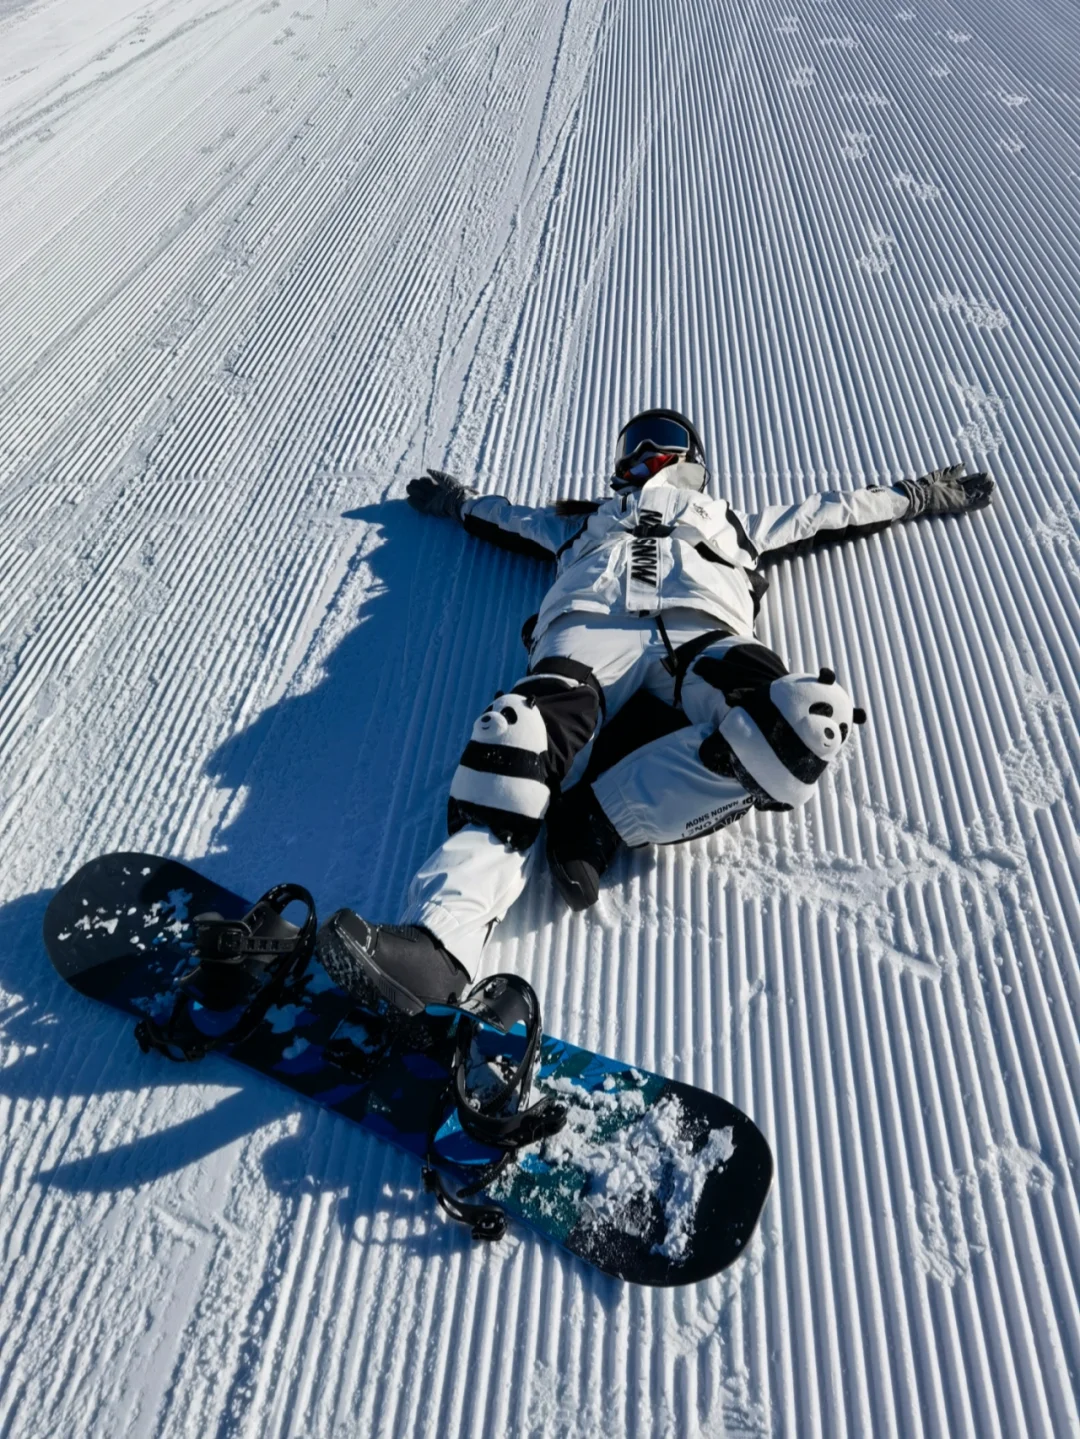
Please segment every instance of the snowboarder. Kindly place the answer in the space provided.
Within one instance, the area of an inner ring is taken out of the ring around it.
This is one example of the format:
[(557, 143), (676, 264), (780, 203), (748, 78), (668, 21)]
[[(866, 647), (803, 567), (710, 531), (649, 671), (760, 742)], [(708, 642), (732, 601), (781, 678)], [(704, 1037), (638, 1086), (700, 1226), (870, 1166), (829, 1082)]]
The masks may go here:
[(544, 820), (549, 861), (556, 885), (573, 908), (582, 910), (597, 899), (599, 879), (621, 844), (673, 843), (709, 834), (754, 809), (788, 810), (804, 803), (863, 715), (829, 668), (793, 675), (778, 656), (754, 638), (755, 621), (767, 583), (759, 565), (830, 541), (868, 535), (900, 520), (979, 509), (990, 503), (994, 482), (983, 472), (965, 477), (962, 464), (888, 486), (828, 492), (745, 516), (709, 493), (704, 447), (692, 422), (674, 409), (649, 409), (626, 421), (616, 441), (610, 499), (531, 508), (480, 492), (435, 469), (408, 483), (408, 501), (423, 514), (456, 519), (473, 535), (556, 562), (556, 580), (523, 634), (529, 650), (528, 672), (479, 715), (450, 786), (447, 839), (415, 874), (401, 925), (372, 925), (346, 909), (330, 917), (319, 936), (319, 955), (334, 979), (366, 1005), (417, 1013), (428, 1003), (453, 1002), (465, 991), (491, 928), (521, 893)]

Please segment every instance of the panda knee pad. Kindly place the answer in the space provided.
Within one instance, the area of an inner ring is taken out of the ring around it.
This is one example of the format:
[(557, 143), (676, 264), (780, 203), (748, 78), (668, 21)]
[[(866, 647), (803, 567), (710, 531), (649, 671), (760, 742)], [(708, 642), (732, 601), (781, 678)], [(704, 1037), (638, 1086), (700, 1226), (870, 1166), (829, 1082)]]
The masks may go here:
[(513, 693), (524, 696), (527, 702), (532, 702), (544, 720), (548, 738), (548, 778), (550, 783), (561, 784), (569, 772), (576, 757), (593, 738), (603, 717), (604, 705), (603, 691), (592, 672), (585, 665), (563, 659), (540, 662), (527, 677), (515, 684)]
[(452, 781), (448, 809), (448, 826), (451, 834), (467, 824), (482, 824), (503, 842), (518, 850), (528, 850), (538, 835), (553, 789), (566, 776), (576, 754), (593, 736), (601, 705), (595, 689), (544, 675), (526, 677), (508, 693), (498, 695), (477, 720)]
[(505, 843), (520, 851), (529, 848), (538, 834), (550, 797), (547, 763), (548, 733), (543, 717), (533, 698), (512, 693), (498, 696), (478, 718), (452, 781), (448, 809), (448, 826), (451, 834), (467, 824), (482, 824)]
[(716, 731), (702, 746), (701, 757), (707, 767), (715, 768), (709, 757), (733, 756), (744, 784), (763, 798), (754, 801), (761, 808), (788, 808), (805, 803), (830, 762), (837, 757), (854, 727), (865, 722), (865, 712), (855, 705), (830, 668), (822, 668), (818, 674), (787, 674), (740, 696)]
[(787, 667), (775, 653), (754, 639), (743, 636), (724, 636), (691, 656), (681, 679), (677, 701), (692, 724), (719, 724), (730, 708), (728, 695), (765, 684), (787, 673)]

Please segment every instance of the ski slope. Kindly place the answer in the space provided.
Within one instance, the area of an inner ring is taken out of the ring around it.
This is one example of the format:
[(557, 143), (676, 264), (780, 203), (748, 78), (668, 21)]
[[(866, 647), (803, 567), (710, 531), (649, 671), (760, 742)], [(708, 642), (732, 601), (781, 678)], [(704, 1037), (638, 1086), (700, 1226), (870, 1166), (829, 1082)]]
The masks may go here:
[[(0, 0), (0, 1434), (16, 1436), (353, 1437), (1058, 1436), (1080, 1432), (1078, 735), (1080, 704), (1080, 14), (1062, 0), (297, 0)], [(750, 1253), (720, 1278), (683, 1291), (635, 1291), (520, 1232), (482, 1249), (436, 1211), (411, 1160), (214, 1056), (190, 1070), (140, 1055), (125, 1022), (54, 980), (38, 936), (48, 896), (87, 857), (120, 847), (176, 854), (251, 897), (286, 878), (375, 919), (397, 919), (410, 875), (440, 838), (445, 791), (475, 714), (523, 668), (518, 626), (537, 609), (548, 571), (408, 509), (404, 484), (429, 464), (526, 503), (600, 493), (618, 422), (653, 402), (688, 410), (710, 446), (713, 488), (745, 510), (829, 487), (893, 481), (961, 458), (999, 481), (991, 511), (917, 523), (775, 569), (761, 636), (800, 670), (830, 663), (870, 715), (838, 772), (803, 812), (758, 816), (689, 846), (624, 853), (590, 914), (567, 913), (542, 870), (488, 948), (484, 970), (518, 969), (538, 987), (550, 1032), (724, 1094), (752, 1115), (773, 1144), (778, 1176)]]

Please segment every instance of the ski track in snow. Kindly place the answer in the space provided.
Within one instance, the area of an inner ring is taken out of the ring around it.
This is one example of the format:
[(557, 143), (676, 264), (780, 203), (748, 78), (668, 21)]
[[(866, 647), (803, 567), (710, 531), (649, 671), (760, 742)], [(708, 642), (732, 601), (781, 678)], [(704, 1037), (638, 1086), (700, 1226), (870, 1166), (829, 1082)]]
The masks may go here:
[[(1080, 330), (1080, 22), (1066, 5), (696, 0), (311, 0), (0, 2), (0, 1135), (0, 1432), (13, 1435), (372, 1436), (1060, 1435), (1079, 1431), (1079, 1007), (1080, 473), (1074, 373)], [(408, 1158), (212, 1057), (191, 1073), (139, 1055), (127, 1024), (54, 981), (38, 936), (47, 895), (85, 858), (124, 847), (176, 853), (250, 896), (286, 877), (377, 918), (395, 918), (410, 874), (439, 838), (445, 789), (475, 713), (525, 665), (517, 630), (543, 593), (545, 570), (408, 511), (404, 482), (427, 464), (526, 502), (595, 493), (619, 419), (645, 403), (674, 403), (696, 415), (711, 452), (714, 487), (748, 510), (830, 486), (890, 481), (960, 459), (994, 473), (1000, 490), (987, 515), (919, 523), (776, 569), (761, 634), (798, 669), (831, 663), (871, 716), (839, 772), (803, 812), (757, 818), (688, 846), (621, 856), (591, 914), (568, 915), (542, 872), (493, 941), (484, 968), (520, 970), (539, 987), (549, 1032), (723, 1093), (754, 1116), (775, 1149), (777, 1176), (758, 1234), (735, 1268), (687, 1291), (633, 1291), (519, 1231), (484, 1250), (439, 1215)]]

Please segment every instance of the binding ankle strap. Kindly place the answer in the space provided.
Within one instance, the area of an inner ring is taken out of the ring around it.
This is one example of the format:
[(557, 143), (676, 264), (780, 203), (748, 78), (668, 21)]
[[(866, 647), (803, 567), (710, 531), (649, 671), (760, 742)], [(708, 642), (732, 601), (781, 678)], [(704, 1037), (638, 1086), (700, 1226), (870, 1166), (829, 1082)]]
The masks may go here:
[[(179, 1063), (198, 1060), (211, 1050), (239, 1044), (248, 1039), (272, 1007), (280, 1001), (288, 984), (301, 976), (314, 951), (318, 923), (313, 896), (301, 885), (280, 884), (268, 891), (242, 920), (229, 921), (212, 912), (193, 919), (196, 934), (195, 955), (202, 965), (241, 966), (246, 959), (265, 963), (267, 958), (279, 957), (269, 980), (260, 986), (233, 1026), (218, 1036), (199, 1035), (191, 1019), (191, 994), (181, 988), (168, 1019), (162, 1025), (149, 1016), (135, 1024), (135, 1038), (144, 1054), (152, 1049)], [(295, 935), (258, 935), (258, 928), (277, 919), (293, 900), (306, 905), (306, 919)], [(191, 978), (192, 971), (179, 982)]]
[[(453, 1218), (471, 1225), (474, 1239), (498, 1239), (505, 1231), (505, 1216), (494, 1206), (463, 1202), (489, 1186), (521, 1148), (557, 1133), (566, 1123), (567, 1109), (549, 1095), (522, 1109), (529, 1092), (543, 1034), (539, 1002), (531, 986), (517, 975), (496, 975), (478, 985), (463, 999), (458, 1016), (450, 1078), (443, 1104), (433, 1113), (423, 1174), (426, 1189), (435, 1194), (442, 1209)], [(435, 1169), (435, 1137), (446, 1115), (446, 1101), (453, 1101), (461, 1129), (480, 1144), (503, 1152), (476, 1177), (453, 1195)], [(468, 1067), (472, 1043), (481, 1025), (509, 1034), (518, 1022), (526, 1029), (522, 1056), (501, 1084), (482, 1096), (469, 1094)]]

